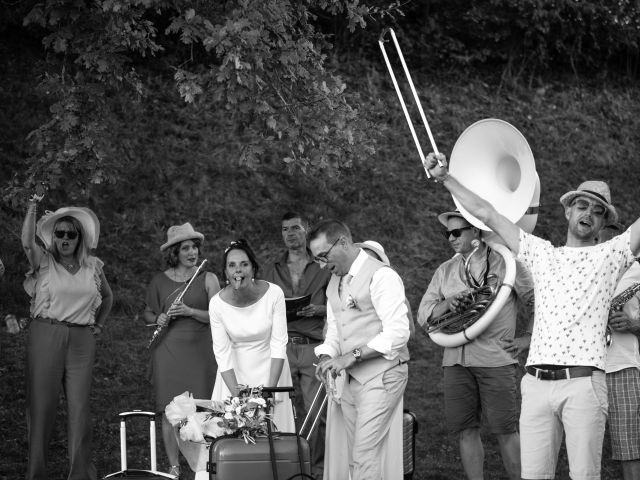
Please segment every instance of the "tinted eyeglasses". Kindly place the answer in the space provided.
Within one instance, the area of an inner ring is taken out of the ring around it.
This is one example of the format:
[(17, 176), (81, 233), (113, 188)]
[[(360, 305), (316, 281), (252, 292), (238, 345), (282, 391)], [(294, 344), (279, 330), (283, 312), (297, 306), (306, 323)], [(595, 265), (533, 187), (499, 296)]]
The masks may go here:
[(328, 256), (334, 247), (342, 237), (338, 237), (333, 243), (329, 249), (325, 252), (320, 253), (313, 258), (315, 262), (324, 264), (328, 263)]
[(473, 227), (471, 226), (465, 226), (467, 227), (463, 227), (451, 230), (447, 230), (443, 231), (443, 235), (448, 239), (452, 234), (454, 238), (459, 238), (464, 230), (470, 229)]
[(75, 240), (78, 236), (78, 232), (74, 231), (64, 230), (55, 230), (54, 233), (55, 237), (59, 239), (67, 238), (70, 240)]
[(593, 214), (596, 216), (600, 217), (605, 215), (607, 211), (605, 207), (598, 203), (589, 201), (585, 199), (580, 198), (575, 200), (571, 205), (574, 206), (579, 210), (586, 210), (590, 207)]

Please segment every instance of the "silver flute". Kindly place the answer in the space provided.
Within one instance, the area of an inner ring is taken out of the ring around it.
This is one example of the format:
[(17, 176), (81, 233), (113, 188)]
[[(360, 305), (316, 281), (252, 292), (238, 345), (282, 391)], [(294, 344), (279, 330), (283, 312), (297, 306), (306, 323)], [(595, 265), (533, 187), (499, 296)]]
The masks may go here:
[[(204, 259), (195, 272), (186, 286), (180, 294), (176, 298), (172, 303), (167, 312), (171, 309), (171, 307), (181, 302), (185, 294), (199, 273), (202, 268), (207, 261), (208, 260)], [(160, 335), (167, 323), (164, 326), (158, 325), (153, 334), (147, 346), (147, 349), (151, 348), (158, 339)]]

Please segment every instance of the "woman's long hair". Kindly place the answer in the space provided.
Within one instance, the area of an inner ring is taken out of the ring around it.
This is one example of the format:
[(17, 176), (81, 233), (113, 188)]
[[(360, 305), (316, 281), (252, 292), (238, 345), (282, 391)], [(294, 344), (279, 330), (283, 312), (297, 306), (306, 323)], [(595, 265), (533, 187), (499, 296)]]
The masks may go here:
[(57, 220), (52, 231), (52, 236), (50, 244), (49, 251), (57, 262), (60, 262), (60, 256), (55, 239), (55, 232), (58, 225), (63, 222), (70, 223), (78, 233), (78, 241), (74, 255), (75, 258), (81, 267), (87, 267), (87, 261), (90, 255), (90, 247), (87, 242), (87, 239), (81, 224), (74, 216), (64, 216)]

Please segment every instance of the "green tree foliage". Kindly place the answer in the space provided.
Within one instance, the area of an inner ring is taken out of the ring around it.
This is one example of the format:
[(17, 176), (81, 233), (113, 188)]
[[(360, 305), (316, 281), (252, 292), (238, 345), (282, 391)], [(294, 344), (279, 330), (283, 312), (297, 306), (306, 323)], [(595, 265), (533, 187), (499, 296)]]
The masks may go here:
[(54, 0), (3, 8), (8, 11), (4, 26), (14, 26), (22, 11), (24, 30), (41, 41), (46, 53), (37, 73), (42, 77), (36, 89), (49, 109), (49, 116), (29, 134), (29, 157), (5, 194), (6, 200), (41, 181), (57, 189), (69, 178), (84, 191), (91, 185), (117, 181), (126, 169), (122, 147), (110, 126), (119, 116), (118, 109), (143, 108), (148, 89), (147, 80), (151, 72), (173, 79), (181, 98), (200, 112), (203, 106), (223, 113), (216, 133), (242, 146), (236, 157), (239, 164), (254, 168), (267, 164), (283, 164), (290, 170), (322, 170), (331, 174), (374, 152), (375, 138), (367, 121), (360, 115), (357, 95), (348, 92), (344, 80), (327, 66), (328, 37), (314, 28), (315, 12), (344, 16), (350, 30), (365, 26), (368, 20), (390, 14), (394, 8), (367, 7), (356, 0), (291, 1), (283, 0), (189, 1), (171, 0), (108, 0), (89, 2), (81, 0)]
[(576, 73), (606, 73), (608, 69), (633, 75), (637, 74), (640, 27), (640, 6), (636, 0), (490, 0), (479, 2), (467, 0), (430, 0), (415, 3), (407, 7), (407, 21), (402, 23), (405, 36), (413, 39), (415, 50), (428, 57), (432, 66), (453, 65), (465, 67), (483, 65), (499, 68), (511, 77), (518, 77), (524, 73), (540, 73), (567, 69)]

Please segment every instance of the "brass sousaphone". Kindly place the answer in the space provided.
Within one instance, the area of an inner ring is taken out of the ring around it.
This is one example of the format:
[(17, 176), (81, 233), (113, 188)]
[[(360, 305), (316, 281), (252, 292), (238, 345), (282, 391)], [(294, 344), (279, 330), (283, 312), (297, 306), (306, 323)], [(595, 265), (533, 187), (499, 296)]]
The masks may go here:
[[(515, 127), (504, 121), (496, 119), (485, 119), (472, 124), (459, 137), (451, 153), (449, 171), (462, 184), (492, 204), (498, 212), (530, 233), (536, 225), (539, 204), (540, 184), (531, 150), (525, 138)], [(505, 260), (505, 275), (496, 285), (487, 301), (477, 302), (473, 312), (461, 313), (458, 317), (447, 314), (446, 327), (438, 322), (436, 318), (426, 331), (434, 342), (445, 347), (457, 347), (475, 339), (488, 327), (509, 298), (515, 277), (516, 269), (514, 255), (487, 226), (468, 212), (454, 196), (454, 203), (468, 222), (484, 231), (483, 238)], [(385, 37), (388, 32), (394, 44), (434, 153), (439, 153), (393, 29), (388, 29), (381, 34), (379, 44), (403, 111), (427, 176), (430, 177), (426, 164), (426, 160), (385, 48)]]

